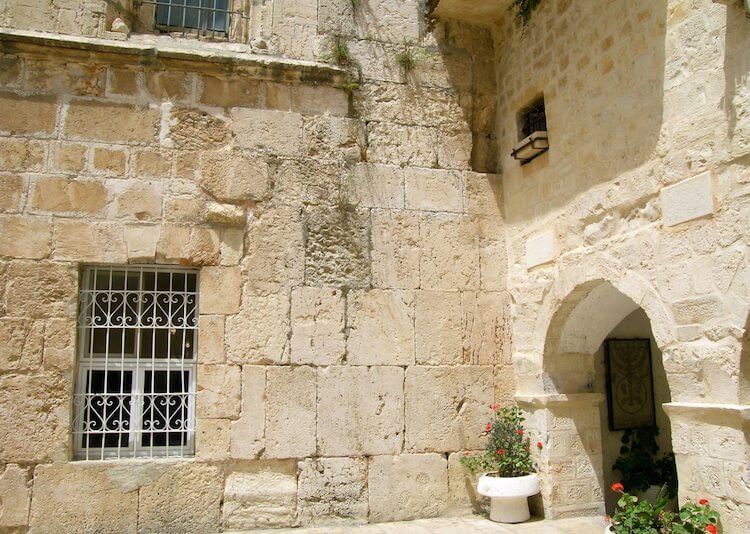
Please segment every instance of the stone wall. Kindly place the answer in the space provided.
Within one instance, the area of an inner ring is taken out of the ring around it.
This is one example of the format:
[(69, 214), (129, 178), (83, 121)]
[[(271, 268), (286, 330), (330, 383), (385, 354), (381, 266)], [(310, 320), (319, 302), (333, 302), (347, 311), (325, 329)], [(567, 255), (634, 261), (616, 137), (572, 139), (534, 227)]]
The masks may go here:
[[(600, 301), (607, 306), (586, 307), (585, 299), (606, 281), (647, 314), (663, 359), (675, 408), (669, 411), (681, 480), (680, 499), (707, 497), (720, 507), (726, 532), (747, 532), (749, 512), (747, 461), (750, 451), (740, 420), (748, 408), (740, 401), (740, 348), (750, 306), (750, 261), (748, 256), (750, 211), (747, 73), (750, 25), (740, 2), (682, 1), (593, 2), (543, 1), (523, 32), (509, 20), (500, 22), (495, 33), (498, 76), (498, 134), (509, 241), (509, 284), (513, 322), (513, 357), (518, 388), (543, 433), (556, 428), (579, 428), (573, 442), (549, 443), (551, 458), (560, 444), (574, 457), (579, 436), (589, 452), (600, 446), (583, 438), (592, 421), (566, 412), (565, 403), (574, 401), (558, 394), (589, 394), (586, 380), (567, 380), (583, 369), (574, 349), (588, 356), (608, 333), (601, 319), (617, 322), (626, 316), (616, 311), (616, 302)], [(524, 167), (509, 156), (517, 139), (516, 112), (540, 93), (544, 93), (551, 149)], [(583, 463), (564, 472), (546, 471), (545, 510), (552, 515), (583, 513), (602, 495), (587, 495), (578, 488), (590, 475), (590, 465)], [(689, 430), (695, 418), (711, 421), (714, 434)], [(745, 460), (745, 468), (738, 468), (720, 449)], [(563, 469), (545, 458), (545, 465)]]
[[(0, 107), (0, 444), (0, 527), (62, 532), (195, 532), (349, 522), (354, 523), (470, 513), (478, 506), (458, 460), (461, 451), (479, 448), (490, 403), (512, 401), (512, 382), (504, 223), (499, 213), (499, 177), (474, 171), (493, 169), (494, 86), (491, 37), (488, 31), (457, 24), (440, 25), (428, 35), (418, 2), (405, 2), (394, 12), (387, 2), (369, 1), (342, 22), (351, 55), (347, 72), (325, 64), (248, 56), (229, 46), (153, 42), (88, 40), (9, 31), (1, 34)], [(75, 359), (78, 272), (84, 263), (189, 265), (201, 268), (196, 456), (185, 460), (72, 461), (70, 425)], [(325, 57), (347, 1), (284, 4), (284, 22), (322, 42), (309, 60)], [(2, 12), (21, 29), (95, 35), (61, 27), (66, 10), (58, 1), (41, 7), (58, 9), (54, 25), (19, 18), (16, 2)], [(406, 38), (413, 42), (415, 67), (406, 73), (396, 60)], [(73, 12), (97, 13), (89, 4), (74, 2)], [(303, 38), (293, 43), (303, 57), (311, 50)]]

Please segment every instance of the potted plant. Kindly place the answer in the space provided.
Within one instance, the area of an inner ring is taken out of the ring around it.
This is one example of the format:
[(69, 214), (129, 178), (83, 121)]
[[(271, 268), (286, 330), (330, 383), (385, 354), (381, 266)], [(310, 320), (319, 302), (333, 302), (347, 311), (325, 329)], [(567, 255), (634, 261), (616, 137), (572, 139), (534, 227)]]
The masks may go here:
[(641, 499), (626, 492), (622, 483), (616, 483), (611, 486), (612, 491), (620, 494), (614, 515), (609, 519), (609, 523), (605, 529), (605, 533), (626, 534), (718, 534), (719, 513), (711, 508), (708, 499), (702, 499), (696, 504), (688, 502), (677, 513), (670, 511), (665, 508), (668, 501), (666, 486), (662, 489), (655, 503)]
[[(505, 523), (520, 523), (530, 518), (527, 498), (540, 491), (538, 478), (534, 471), (530, 451), (530, 443), (522, 424), (524, 420), (521, 410), (516, 407), (499, 409), (495, 403), (492, 407), (494, 414), (492, 420), (486, 424), (487, 446), (483, 453), (473, 455), (468, 452), (461, 460), (462, 464), (475, 473), (481, 473), (477, 486), (478, 493), (491, 498), (490, 520)], [(542, 443), (538, 442), (537, 447), (542, 448)]]
[(647, 499), (654, 503), (661, 488), (665, 486), (668, 499), (674, 499), (677, 494), (677, 479), (674, 455), (670, 453), (657, 458), (659, 447), (656, 441), (659, 431), (656, 427), (624, 431), (621, 441), (620, 455), (612, 466), (612, 471), (620, 471), (622, 484), (642, 499)]

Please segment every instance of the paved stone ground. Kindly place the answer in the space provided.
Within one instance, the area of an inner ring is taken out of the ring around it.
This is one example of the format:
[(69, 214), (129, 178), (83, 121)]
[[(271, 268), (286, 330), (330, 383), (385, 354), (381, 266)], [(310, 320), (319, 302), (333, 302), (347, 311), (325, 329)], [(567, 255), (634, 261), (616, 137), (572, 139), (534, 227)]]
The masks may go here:
[(469, 516), (454, 518), (439, 518), (358, 526), (326, 527), (253, 531), (256, 534), (443, 534), (602, 534), (604, 527), (603, 518), (577, 518), (558, 520), (534, 520), (518, 525), (503, 525), (494, 523), (483, 517)]

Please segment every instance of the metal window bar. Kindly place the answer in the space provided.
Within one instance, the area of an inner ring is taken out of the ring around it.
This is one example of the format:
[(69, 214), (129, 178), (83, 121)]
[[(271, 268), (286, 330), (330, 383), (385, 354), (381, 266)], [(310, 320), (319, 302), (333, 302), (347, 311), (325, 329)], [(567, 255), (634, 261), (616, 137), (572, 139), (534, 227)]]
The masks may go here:
[(203, 36), (210, 36), (213, 40), (218, 36), (224, 39), (228, 39), (230, 30), (236, 18), (246, 19), (250, 18), (241, 11), (230, 11), (230, 0), (140, 0), (139, 4), (155, 5), (154, 29), (167, 32), (181, 32), (184, 37), (188, 33), (196, 33)]
[(198, 322), (198, 272), (190, 269), (149, 266), (105, 267), (91, 266), (83, 269), (78, 322), (78, 369), (74, 402), (73, 434), (76, 458), (88, 460), (114, 458), (185, 456), (194, 454), (196, 373)]
[(547, 131), (547, 126), (545, 104), (543, 98), (541, 98), (534, 102), (525, 109), (521, 111), (520, 129), (519, 136), (519, 141), (538, 131)]

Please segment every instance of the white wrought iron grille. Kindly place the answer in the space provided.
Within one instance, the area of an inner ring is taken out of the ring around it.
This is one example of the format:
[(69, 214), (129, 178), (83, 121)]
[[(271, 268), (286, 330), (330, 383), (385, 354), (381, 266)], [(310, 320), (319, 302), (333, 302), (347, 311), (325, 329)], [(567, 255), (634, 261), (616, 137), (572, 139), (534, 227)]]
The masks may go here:
[(79, 303), (78, 330), (78, 362), (73, 425), (74, 448), (78, 459), (179, 457), (193, 454), (195, 437), (195, 392), (198, 321), (198, 272), (194, 270), (151, 266), (104, 267), (88, 266), (83, 269)]

